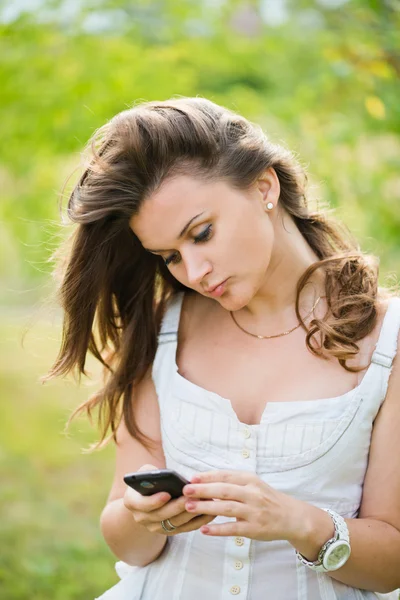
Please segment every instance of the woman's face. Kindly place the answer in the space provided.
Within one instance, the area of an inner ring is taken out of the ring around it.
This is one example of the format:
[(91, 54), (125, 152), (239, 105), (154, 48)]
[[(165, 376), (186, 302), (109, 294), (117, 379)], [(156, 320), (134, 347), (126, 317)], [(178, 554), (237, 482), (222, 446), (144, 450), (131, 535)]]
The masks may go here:
[(270, 169), (249, 191), (236, 190), (225, 181), (206, 182), (182, 175), (164, 182), (156, 193), (144, 202), (138, 214), (131, 219), (130, 226), (145, 249), (162, 257), (172, 275), (184, 285), (205, 296), (215, 298), (226, 310), (236, 310), (246, 305), (256, 294), (265, 281), (274, 242), (274, 230), (271, 219), (265, 208), (267, 202), (273, 202), (275, 208), (279, 193), (279, 183), (274, 169)]

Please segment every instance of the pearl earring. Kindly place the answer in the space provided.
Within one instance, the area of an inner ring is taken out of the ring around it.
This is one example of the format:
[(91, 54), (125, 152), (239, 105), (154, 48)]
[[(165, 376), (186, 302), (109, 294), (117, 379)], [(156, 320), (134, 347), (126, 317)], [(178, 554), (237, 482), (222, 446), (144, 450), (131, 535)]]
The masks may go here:
[(268, 210), (272, 210), (274, 207), (273, 203), (271, 202), (269, 202), (266, 206), (266, 207)]

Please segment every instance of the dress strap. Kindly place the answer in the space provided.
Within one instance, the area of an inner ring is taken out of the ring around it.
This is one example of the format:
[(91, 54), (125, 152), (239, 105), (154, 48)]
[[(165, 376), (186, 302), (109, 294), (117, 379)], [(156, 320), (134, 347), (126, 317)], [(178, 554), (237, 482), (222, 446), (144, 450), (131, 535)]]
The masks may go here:
[(169, 342), (177, 342), (177, 335), (179, 327), (180, 317), (184, 295), (184, 292), (179, 292), (174, 295), (170, 301), (163, 317), (157, 343), (161, 344)]
[(379, 338), (371, 358), (371, 362), (387, 368), (391, 369), (393, 360), (396, 355), (397, 349), (397, 343), (400, 326), (400, 297), (392, 297), (389, 301), (385, 316), (384, 317), (380, 333)]
[(177, 369), (176, 364), (176, 353), (181, 310), (184, 296), (184, 292), (179, 292), (169, 299), (161, 324), (160, 331), (158, 337), (158, 345), (152, 368), (152, 377), (156, 390), (160, 407), (162, 413), (164, 407), (169, 404), (168, 400), (170, 396), (172, 388), (172, 378)]

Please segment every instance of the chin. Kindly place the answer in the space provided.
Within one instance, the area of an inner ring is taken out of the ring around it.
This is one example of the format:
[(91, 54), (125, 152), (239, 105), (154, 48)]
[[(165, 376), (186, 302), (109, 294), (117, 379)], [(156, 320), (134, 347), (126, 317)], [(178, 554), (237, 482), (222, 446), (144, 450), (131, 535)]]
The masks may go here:
[(227, 291), (219, 298), (215, 299), (225, 310), (234, 312), (239, 310), (245, 307), (251, 300), (254, 295), (246, 293), (237, 294)]

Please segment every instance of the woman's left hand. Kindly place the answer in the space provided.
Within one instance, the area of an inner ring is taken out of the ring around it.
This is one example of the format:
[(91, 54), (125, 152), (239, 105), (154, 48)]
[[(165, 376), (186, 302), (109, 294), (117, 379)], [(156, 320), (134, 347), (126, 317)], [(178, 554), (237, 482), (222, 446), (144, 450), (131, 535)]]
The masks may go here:
[(190, 483), (183, 488), (183, 495), (187, 497), (186, 510), (195, 513), (236, 518), (236, 522), (230, 522), (212, 525), (206, 525), (200, 528), (201, 532), (209, 535), (220, 536), (241, 536), (260, 541), (287, 540), (289, 541), (299, 539), (304, 531), (308, 504), (276, 490), (261, 480), (257, 475), (246, 471), (230, 470), (204, 472), (193, 476)]

